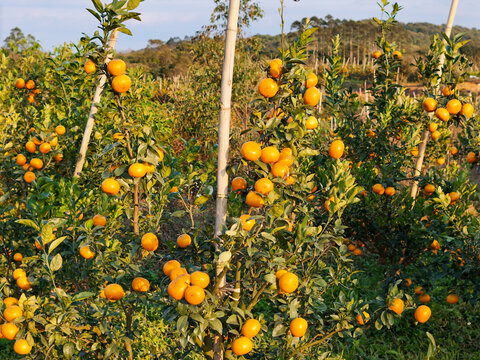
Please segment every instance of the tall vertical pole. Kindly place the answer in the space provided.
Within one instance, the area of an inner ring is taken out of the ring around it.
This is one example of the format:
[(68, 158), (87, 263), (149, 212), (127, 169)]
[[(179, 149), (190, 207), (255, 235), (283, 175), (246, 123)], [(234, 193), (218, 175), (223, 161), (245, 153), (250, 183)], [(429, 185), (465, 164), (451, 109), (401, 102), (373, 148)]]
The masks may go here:
[[(430, 130), (426, 129), (423, 134), (419, 149), (419, 153), (417, 159), (415, 167), (415, 172), (414, 177), (420, 177), (426, 148), (429, 137), (429, 131)], [(445, 30), (445, 34), (450, 37), (456, 12), (458, 6), (459, 0), (452, 0), (449, 14)], [(411, 196), (415, 199), (417, 195), (418, 189), (418, 181), (414, 181), (411, 191)], [(439, 69), (441, 72), (445, 59), (445, 55), (441, 54), (439, 61)]]

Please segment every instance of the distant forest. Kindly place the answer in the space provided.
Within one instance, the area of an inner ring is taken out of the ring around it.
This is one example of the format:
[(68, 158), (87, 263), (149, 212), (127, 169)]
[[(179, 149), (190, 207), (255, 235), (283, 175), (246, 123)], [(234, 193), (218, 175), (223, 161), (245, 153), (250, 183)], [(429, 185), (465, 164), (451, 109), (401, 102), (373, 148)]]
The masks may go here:
[[(323, 18), (310, 17), (311, 25), (318, 28), (315, 34), (317, 41), (312, 45), (312, 49), (316, 54), (315, 58), (321, 66), (325, 56), (329, 55), (331, 47), (331, 39), (338, 34), (342, 37), (342, 50), (346, 66), (356, 66), (364, 69), (372, 63), (370, 55), (376, 48), (375, 41), (378, 35), (378, 28), (372, 20), (363, 20), (359, 21), (335, 19), (329, 15)], [(161, 77), (168, 77), (185, 74), (188, 70), (192, 62), (194, 49), (204, 34), (199, 34), (195, 37), (183, 39), (173, 38), (166, 42), (159, 40), (150, 40), (146, 48), (121, 54), (130, 63), (144, 66), (153, 75)], [(428, 50), (432, 36), (439, 34), (444, 30), (444, 25), (435, 25), (428, 23), (398, 23), (389, 38), (398, 45), (398, 49), (404, 54), (404, 63), (403, 76), (410, 79), (414, 75), (409, 73), (409, 65), (417, 57)], [(480, 61), (480, 30), (455, 26), (452, 35), (463, 33), (470, 42), (461, 50), (475, 62), (474, 70), (478, 72), (478, 65)], [(265, 58), (272, 58), (278, 54), (277, 50), (280, 45), (281, 35), (256, 35), (246, 40), (253, 41), (258, 47), (257, 51)], [(307, 19), (293, 22), (287, 37), (294, 38)]]

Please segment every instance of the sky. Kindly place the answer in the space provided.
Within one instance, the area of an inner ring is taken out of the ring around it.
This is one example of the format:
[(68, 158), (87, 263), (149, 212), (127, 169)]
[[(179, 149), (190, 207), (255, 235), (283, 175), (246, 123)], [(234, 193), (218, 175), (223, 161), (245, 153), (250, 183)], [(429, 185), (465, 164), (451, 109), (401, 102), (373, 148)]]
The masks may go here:
[[(32, 34), (41, 44), (43, 49), (48, 51), (65, 42), (77, 42), (83, 33), (91, 35), (96, 29), (96, 20), (85, 9), (93, 6), (90, 0), (0, 0), (0, 43), (6, 38), (12, 28), (18, 27), (26, 34)], [(208, 24), (214, 5), (213, 0), (144, 0), (136, 10), (141, 13), (142, 22), (131, 20), (126, 25), (133, 32), (133, 37), (121, 34), (117, 43), (117, 50), (137, 50), (145, 47), (149, 39), (167, 40), (172, 37), (183, 37), (192, 35), (204, 25)], [(290, 0), (285, 0), (285, 23), (288, 30), (293, 21), (312, 16), (323, 17), (330, 13), (334, 18), (359, 20), (379, 16), (378, 0), (301, 0), (297, 2)], [(436, 24), (445, 24), (452, 0), (397, 0), (403, 8), (397, 19), (403, 22), (430, 22)], [(264, 11), (264, 17), (252, 25), (247, 31), (246, 35), (261, 34), (276, 34), (280, 32), (280, 19), (278, 14), (279, 0), (257, 0)], [(454, 24), (478, 28), (478, 15), (480, 11), (480, 0), (460, 0)]]

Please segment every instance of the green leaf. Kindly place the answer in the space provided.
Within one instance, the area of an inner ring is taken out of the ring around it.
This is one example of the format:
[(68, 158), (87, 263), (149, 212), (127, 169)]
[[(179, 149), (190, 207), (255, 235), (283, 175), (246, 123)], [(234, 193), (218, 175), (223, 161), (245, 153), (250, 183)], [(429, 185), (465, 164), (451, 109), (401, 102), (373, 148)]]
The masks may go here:
[(195, 199), (195, 200), (194, 204), (198, 206), (201, 205), (202, 205), (209, 200), (211, 196), (209, 196), (203, 195), (199, 197)]
[(63, 262), (62, 258), (60, 254), (56, 254), (58, 255), (55, 255), (50, 264), (50, 268), (52, 271), (56, 271), (60, 269), (62, 266)]
[(50, 245), (48, 250), (48, 254), (49, 254), (57, 247), (66, 239), (66, 236), (63, 236), (53, 241)]
[(85, 299), (96, 295), (96, 293), (92, 292), (82, 292), (75, 294), (72, 299), (72, 301), (78, 301), (83, 300)]
[(214, 320), (209, 320), (209, 326), (214, 330), (220, 334), (224, 333), (223, 332), (223, 326), (222, 322), (218, 319), (212, 319)]
[(127, 10), (133, 10), (138, 7), (138, 4), (139, 6), (141, 0), (129, 0), (127, 6)]
[(53, 238), (53, 231), (52, 227), (48, 224), (47, 224), (43, 226), (41, 232), (41, 238), (43, 243), (46, 244), (50, 242)]
[(120, 32), (130, 36), (132, 36), (132, 34), (130, 30), (124, 27), (119, 27), (121, 28), (117, 28), (118, 32)]
[(26, 219), (20, 219), (16, 221), (16, 222), (26, 226), (28, 226), (35, 229), (35, 230), (40, 231), (40, 229), (38, 225), (34, 222), (32, 220)]
[(66, 359), (70, 359), (73, 355), (75, 350), (75, 345), (71, 342), (67, 342), (69, 343), (65, 343), (63, 347), (63, 352), (64, 356)]
[(103, 6), (100, 0), (92, 0), (92, 2), (96, 10), (100, 13), (104, 12), (103, 11)]
[(177, 331), (181, 332), (181, 333), (185, 331), (188, 325), (188, 318), (185, 314), (184, 316), (179, 317), (177, 321), (176, 328), (177, 326)]

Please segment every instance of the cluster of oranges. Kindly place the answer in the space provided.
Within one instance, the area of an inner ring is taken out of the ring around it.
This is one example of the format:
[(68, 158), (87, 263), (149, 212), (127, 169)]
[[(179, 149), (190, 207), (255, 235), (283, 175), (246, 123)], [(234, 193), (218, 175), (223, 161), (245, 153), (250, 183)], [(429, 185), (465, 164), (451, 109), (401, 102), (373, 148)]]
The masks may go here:
[[(20, 330), (16, 324), (14, 323), (17, 318), (23, 317), (24, 313), (22, 309), (18, 304), (18, 299), (12, 297), (8, 297), (3, 300), (5, 307), (3, 313), (6, 323), (0, 325), (0, 339), (4, 338), (8, 340), (15, 340), (18, 332)], [(22, 355), (26, 355), (30, 353), (33, 347), (24, 339), (18, 339), (15, 343), (13, 348), (16, 353)]]
[(191, 274), (184, 268), (182, 268), (180, 263), (176, 260), (170, 260), (165, 263), (163, 267), (163, 271), (166, 276), (170, 278), (171, 281), (167, 288), (168, 295), (176, 300), (180, 300), (185, 299), (190, 305), (199, 305), (205, 300), (205, 289), (210, 283), (210, 278), (208, 274), (204, 272), (196, 271)]
[[(63, 125), (58, 125), (55, 129), (55, 131), (45, 136), (38, 133), (33, 127), (28, 131), (31, 137), (29, 141), (25, 144), (25, 148), (29, 154), (35, 154), (37, 151), (44, 155), (48, 154), (58, 145), (58, 135), (63, 135), (67, 131)], [(24, 177), (25, 182), (30, 183), (34, 181), (36, 177), (34, 170), (41, 170), (44, 166), (44, 161), (38, 157), (33, 157), (27, 164), (27, 157), (20, 152), (15, 159), (17, 165), (22, 166), (25, 172)], [(57, 152), (53, 157), (56, 163), (62, 162), (63, 156), (62, 152)]]
[[(123, 288), (120, 284), (112, 283), (107, 285), (102, 289), (100, 293), (100, 297), (105, 298), (111, 302), (114, 302), (120, 300), (125, 296), (125, 292)], [(131, 286), (133, 291), (140, 293), (144, 293), (150, 290), (150, 282), (146, 279), (142, 277), (137, 277), (132, 280)]]
[(23, 78), (20, 78), (15, 81), (15, 87), (18, 89), (24, 89), (28, 90), (27, 96), (27, 100), (31, 105), (35, 100), (35, 95), (40, 93), (40, 91), (36, 86), (35, 82), (31, 79), (26, 82)]
[[(95, 255), (95, 253), (89, 245), (85, 245), (81, 247), (80, 246), (79, 252), (81, 256), (87, 260), (93, 259)], [(97, 227), (103, 227), (106, 225), (107, 221), (106, 217), (100, 214), (96, 214), (92, 219), (93, 225)], [(82, 213), (81, 217), (83, 218)], [(81, 221), (80, 217), (79, 218)]]
[(362, 253), (362, 249), (361, 251), (360, 247), (364, 247), (364, 246), (363, 242), (359, 241), (358, 243), (358, 247), (354, 244), (352, 243), (348, 244), (347, 249), (353, 253), (353, 255), (358, 256), (360, 256)]
[(374, 185), (373, 184), (372, 191), (375, 193), (379, 195), (393, 196), (395, 193), (396, 192), (394, 187), (390, 186), (389, 186), (385, 188), (382, 184), (378, 183)]
[[(113, 78), (111, 84), (114, 91), (118, 93), (124, 93), (129, 90), (132, 84), (130, 77), (124, 74), (126, 70), (126, 65), (124, 61), (120, 59), (113, 59), (108, 62), (107, 67), (107, 72), (114, 77)], [(84, 67), (84, 71), (88, 74), (94, 73), (97, 69), (96, 64), (90, 59), (86, 61)]]

